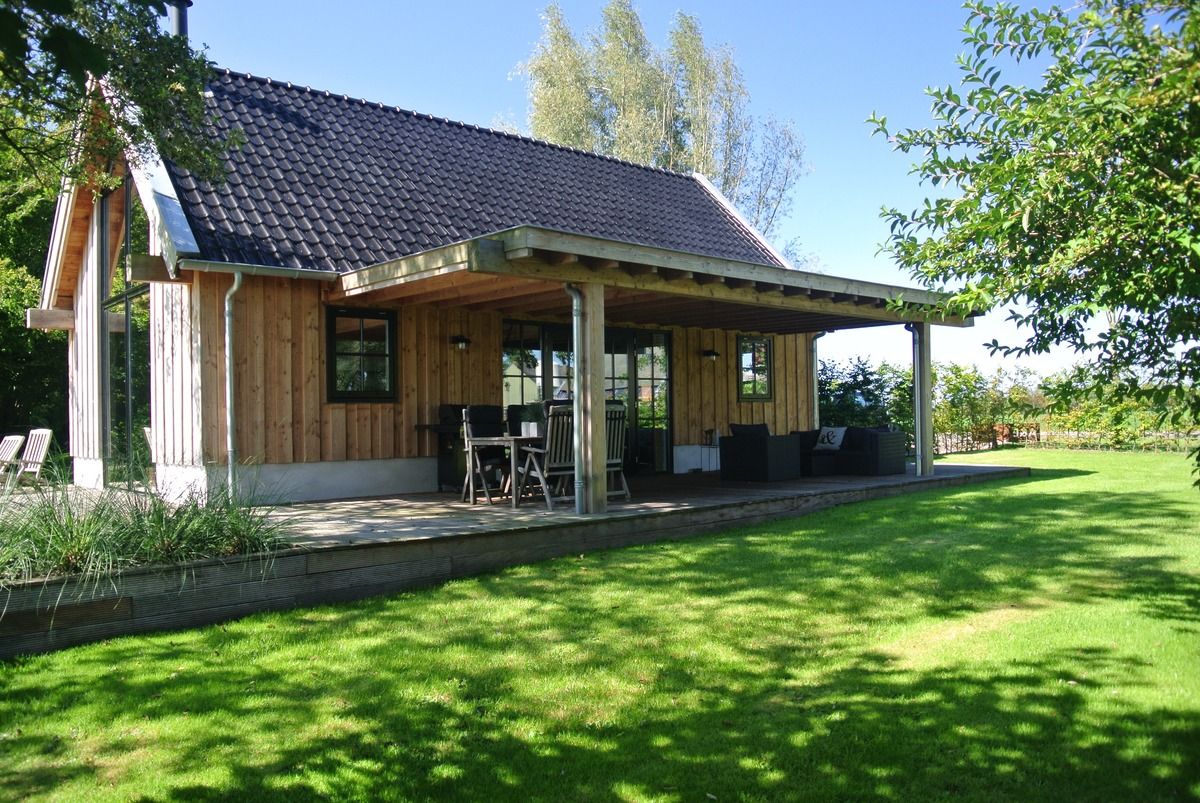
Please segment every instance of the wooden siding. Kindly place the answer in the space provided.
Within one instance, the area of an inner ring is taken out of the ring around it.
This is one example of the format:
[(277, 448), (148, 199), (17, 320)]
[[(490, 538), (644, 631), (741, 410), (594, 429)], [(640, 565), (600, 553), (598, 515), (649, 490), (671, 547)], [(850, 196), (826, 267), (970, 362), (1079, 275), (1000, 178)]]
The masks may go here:
[[(318, 282), (248, 276), (235, 300), (235, 381), (240, 462), (278, 464), (436, 456), (436, 437), (415, 427), (436, 421), (437, 406), (443, 403), (498, 403), (502, 397), (501, 358), (502, 316), (495, 312), (393, 302), (397, 315), (396, 401), (391, 403), (331, 403), (326, 400), (324, 286)], [(192, 284), (154, 284), (153, 296), (154, 414), (155, 447), (159, 462), (188, 465), (225, 463), (224, 296), (233, 278), (227, 274), (196, 272)], [(737, 395), (737, 331), (694, 328), (671, 328), (674, 445), (704, 444), (708, 429), (727, 435), (730, 423), (765, 423), (777, 434), (806, 428), (811, 418), (810, 335), (774, 335), (774, 398), (763, 402), (739, 402)], [(464, 352), (451, 345), (451, 336), (465, 334), (472, 343)], [(721, 353), (715, 363), (700, 356), (708, 348)]]
[(149, 328), (151, 367), (151, 433), (154, 461), (159, 464), (178, 466), (201, 465), (203, 455), (202, 398), (206, 391), (201, 370), (203, 355), (198, 306), (195, 302), (196, 287), (180, 283), (152, 283), (150, 293), (150, 317)]
[(69, 336), (69, 407), (70, 453), (75, 458), (103, 459), (106, 440), (105, 427), (102, 414), (105, 388), (102, 338), (108, 337), (107, 328), (100, 325), (102, 278), (99, 271), (100, 237), (99, 216), (92, 216), (86, 226), (79, 227), (86, 237), (78, 262), (79, 266), (74, 289), (75, 327)]
[[(397, 312), (396, 403), (331, 403), (326, 400), (324, 286), (317, 282), (268, 277), (247, 277), (235, 300), (235, 382), (239, 461), (253, 463), (278, 464), (329, 461), (427, 457), (436, 455), (436, 437), (416, 429), (418, 424), (435, 422), (439, 403), (495, 403), (502, 397), (500, 356), (501, 324), (500, 315), (418, 305), (392, 306)], [(224, 295), (233, 279), (230, 275), (196, 272), (193, 287), (203, 325), (200, 337), (203, 419), (203, 458), (206, 463), (225, 463), (224, 340)], [(462, 352), (449, 343), (451, 336), (465, 334), (472, 344)]]
[[(707, 430), (715, 430), (717, 435), (728, 435), (730, 423), (766, 423), (773, 434), (780, 434), (808, 428), (812, 413), (810, 356), (811, 334), (769, 335), (773, 341), (773, 398), (769, 401), (738, 401), (738, 361), (737, 338), (741, 332), (689, 327), (672, 329), (672, 376), (674, 396), (672, 409), (675, 445), (703, 444)], [(715, 362), (705, 358), (700, 353), (711, 349), (720, 353)]]

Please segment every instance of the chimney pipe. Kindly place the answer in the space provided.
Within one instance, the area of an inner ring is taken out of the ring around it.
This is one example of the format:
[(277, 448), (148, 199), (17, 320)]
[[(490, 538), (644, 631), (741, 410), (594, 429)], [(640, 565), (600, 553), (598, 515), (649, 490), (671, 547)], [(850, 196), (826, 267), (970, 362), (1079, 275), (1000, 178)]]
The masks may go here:
[(188, 35), (187, 9), (193, 5), (193, 0), (167, 0), (168, 10), (171, 26), (172, 34), (187, 39)]

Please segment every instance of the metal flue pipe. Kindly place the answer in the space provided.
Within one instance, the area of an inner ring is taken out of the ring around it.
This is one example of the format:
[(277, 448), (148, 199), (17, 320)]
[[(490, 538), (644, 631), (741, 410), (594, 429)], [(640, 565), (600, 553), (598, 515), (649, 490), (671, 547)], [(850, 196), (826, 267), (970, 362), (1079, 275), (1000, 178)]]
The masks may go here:
[(188, 30), (187, 9), (193, 5), (192, 0), (167, 0), (168, 10), (172, 34), (187, 39), (188, 37)]

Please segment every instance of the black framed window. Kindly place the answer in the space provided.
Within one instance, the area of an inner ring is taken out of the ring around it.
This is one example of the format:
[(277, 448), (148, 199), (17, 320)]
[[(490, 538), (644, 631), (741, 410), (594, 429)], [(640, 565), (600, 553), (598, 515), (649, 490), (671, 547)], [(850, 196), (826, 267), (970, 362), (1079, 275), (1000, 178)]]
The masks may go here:
[(328, 397), (330, 401), (392, 401), (395, 397), (395, 340), (396, 318), (394, 311), (339, 308), (327, 309), (327, 377)]
[(773, 379), (772, 338), (761, 336), (738, 336), (739, 368), (738, 396), (741, 401), (756, 401), (771, 400), (773, 392)]

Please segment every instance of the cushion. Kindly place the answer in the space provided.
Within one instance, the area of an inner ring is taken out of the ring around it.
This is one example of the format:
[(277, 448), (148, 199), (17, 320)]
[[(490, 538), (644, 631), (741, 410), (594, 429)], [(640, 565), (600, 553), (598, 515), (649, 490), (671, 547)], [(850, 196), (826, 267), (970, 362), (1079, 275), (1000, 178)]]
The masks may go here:
[(815, 450), (823, 450), (832, 451), (840, 449), (847, 430), (847, 427), (821, 427), (816, 443), (813, 448)]
[(730, 425), (730, 431), (732, 436), (767, 437), (770, 435), (768, 424), (738, 424), (734, 423)]

